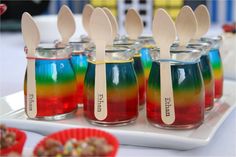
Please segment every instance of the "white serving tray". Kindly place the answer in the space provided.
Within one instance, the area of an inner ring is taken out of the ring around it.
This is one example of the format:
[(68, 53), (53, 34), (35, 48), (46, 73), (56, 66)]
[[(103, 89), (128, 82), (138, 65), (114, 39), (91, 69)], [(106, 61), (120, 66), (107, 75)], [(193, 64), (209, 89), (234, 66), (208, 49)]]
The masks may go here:
[[(119, 127), (102, 127), (94, 126), (88, 123), (83, 116), (82, 110), (79, 110), (76, 117), (71, 119), (64, 120), (58, 121), (43, 121), (29, 120), (26, 116), (22, 107), (24, 106), (23, 96), (23, 92), (18, 93), (1, 99), (0, 102), (0, 106), (7, 106), (8, 110), (13, 110), (9, 112), (0, 116), (1, 123), (5, 123), (10, 127), (16, 127), (20, 129), (26, 130), (46, 135), (62, 129), (80, 127), (90, 127), (102, 129), (107, 131), (115, 135), (119, 139), (120, 143), (125, 145), (144, 146), (150, 147), (169, 148), (174, 149), (185, 150), (207, 145), (223, 122), (236, 106), (236, 99), (235, 95), (236, 91), (236, 82), (232, 81), (224, 81), (224, 95), (222, 99), (218, 102), (217, 102), (212, 110), (206, 114), (204, 123), (199, 127), (195, 129), (183, 131), (184, 130), (166, 130), (157, 128), (148, 123), (145, 116), (145, 110), (141, 111), (138, 119), (135, 124)], [(22, 109), (16, 109), (20, 107)]]

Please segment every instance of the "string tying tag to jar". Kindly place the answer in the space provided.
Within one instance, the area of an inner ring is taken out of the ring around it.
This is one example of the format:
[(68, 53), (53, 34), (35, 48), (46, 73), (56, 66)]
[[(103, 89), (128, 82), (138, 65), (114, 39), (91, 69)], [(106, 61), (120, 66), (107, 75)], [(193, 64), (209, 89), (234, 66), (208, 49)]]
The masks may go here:
[(141, 55), (142, 54), (138, 53), (133, 56), (134, 57), (141, 57)]
[(155, 46), (150, 44), (146, 44), (148, 45), (144, 45), (144, 47), (150, 49), (155, 48)]

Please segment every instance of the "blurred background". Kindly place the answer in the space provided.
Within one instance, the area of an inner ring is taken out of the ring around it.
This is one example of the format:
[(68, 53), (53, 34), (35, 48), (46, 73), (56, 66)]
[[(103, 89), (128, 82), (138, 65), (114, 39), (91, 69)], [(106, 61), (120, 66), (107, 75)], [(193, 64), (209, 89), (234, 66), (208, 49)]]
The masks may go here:
[(148, 32), (151, 28), (152, 18), (155, 13), (155, 10), (159, 8), (165, 8), (169, 13), (174, 20), (179, 12), (180, 8), (184, 5), (189, 5), (194, 9), (200, 4), (205, 4), (209, 9), (211, 15), (211, 19), (213, 24), (218, 24), (229, 23), (235, 21), (236, 17), (236, 4), (235, 0), (23, 0), (25, 1), (17, 0), (18, 1), (10, 0), (1, 0), (1, 3), (5, 3), (8, 7), (8, 11), (2, 15), (1, 20), (1, 31), (20, 31), (20, 25), (19, 21), (23, 12), (26, 11), (33, 15), (44, 15), (57, 14), (61, 6), (61, 5), (65, 4), (69, 6), (73, 13), (77, 14), (81, 13), (85, 4), (89, 3), (96, 7), (108, 7), (117, 18), (121, 29), (120, 31), (123, 32), (123, 28), (125, 16), (128, 8), (132, 7), (138, 10), (142, 17), (145, 28), (145, 32)]
[(26, 11), (31, 14), (39, 27), (41, 39), (42, 42), (50, 42), (59, 39), (59, 35), (56, 24), (57, 14), (61, 6), (65, 4), (70, 7), (75, 16), (77, 28), (76, 32), (73, 38), (78, 39), (80, 35), (85, 34), (81, 21), (81, 13), (85, 4), (89, 3), (95, 7), (106, 7), (110, 9), (117, 18), (120, 35), (125, 34), (124, 27), (125, 14), (126, 14), (128, 8), (132, 7), (137, 9), (143, 19), (144, 27), (144, 31), (143, 35), (151, 35), (151, 27), (152, 19), (156, 9), (161, 8), (165, 8), (174, 20), (179, 12), (180, 8), (184, 5), (188, 5), (195, 9), (200, 4), (205, 4), (209, 9), (211, 17), (212, 26), (208, 34), (210, 36), (215, 36), (220, 34), (223, 32), (222, 25), (226, 23), (232, 23), (236, 21), (236, 0), (22, 0), (1, 0), (0, 3), (6, 5), (7, 9), (5, 13), (1, 15), (0, 24), (0, 45), (1, 43), (0, 52), (0, 97), (19, 91), (23, 89), (23, 82), (26, 65), (26, 61), (24, 51), (24, 42), (21, 33), (20, 22), (22, 13)]

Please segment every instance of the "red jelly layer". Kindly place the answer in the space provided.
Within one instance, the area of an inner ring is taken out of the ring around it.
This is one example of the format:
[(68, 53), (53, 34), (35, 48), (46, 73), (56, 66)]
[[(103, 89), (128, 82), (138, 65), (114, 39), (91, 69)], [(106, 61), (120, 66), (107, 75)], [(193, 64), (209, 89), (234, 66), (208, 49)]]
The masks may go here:
[[(205, 108), (200, 107), (198, 102), (195, 104), (191, 104), (187, 106), (185, 106), (179, 107), (175, 106), (175, 121), (172, 125), (171, 123), (172, 126), (177, 125), (179, 126), (184, 125), (195, 125), (203, 121), (204, 117), (204, 111), (201, 111)], [(160, 104), (155, 104), (148, 102), (147, 103), (147, 117), (149, 121), (159, 125), (165, 125), (162, 120), (161, 117), (161, 109)]]
[(54, 97), (52, 96), (48, 98), (42, 98), (38, 97), (37, 100), (37, 117), (50, 116), (55, 116), (61, 114), (65, 114), (73, 111), (78, 108), (76, 102), (74, 94), (69, 96), (61, 97)]
[(144, 105), (146, 102), (146, 90), (145, 83), (141, 85), (139, 85), (139, 105)]
[[(118, 122), (125, 121), (136, 118), (138, 114), (138, 98), (134, 98), (136, 99), (131, 99), (124, 101), (120, 101), (120, 102), (116, 100), (116, 102), (112, 101), (114, 102), (108, 100), (107, 103), (108, 114), (106, 119), (102, 121), (107, 122), (111, 122), (113, 123)], [(94, 100), (89, 100), (85, 98), (84, 99), (84, 104), (87, 104), (85, 105), (84, 106), (84, 113), (87, 119), (92, 120), (97, 121), (97, 120), (94, 115)]]
[(77, 83), (77, 87), (76, 98), (78, 104), (82, 104), (83, 102), (83, 91), (84, 85), (80, 83)]
[(208, 92), (206, 90), (205, 95), (205, 108), (208, 109), (212, 108), (214, 104), (214, 92), (210, 92), (212, 91)]
[(219, 99), (220, 98), (222, 97), (223, 93), (223, 78), (219, 79), (215, 79), (215, 98)]

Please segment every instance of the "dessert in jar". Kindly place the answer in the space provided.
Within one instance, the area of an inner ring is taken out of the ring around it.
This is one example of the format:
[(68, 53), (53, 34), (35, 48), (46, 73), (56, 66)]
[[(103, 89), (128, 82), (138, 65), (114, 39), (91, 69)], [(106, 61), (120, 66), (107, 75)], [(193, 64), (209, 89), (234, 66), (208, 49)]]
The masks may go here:
[[(70, 46), (62, 47), (58, 47), (54, 44), (48, 44), (44, 43), (46, 44), (41, 44), (36, 48), (36, 52), (34, 57), (35, 61), (35, 74), (37, 109), (37, 114), (35, 119), (54, 120), (63, 119), (71, 116), (76, 112), (77, 108), (76, 94), (77, 92), (76, 83), (76, 79), (75, 75), (70, 59), (72, 50)], [(24, 85), (25, 105), (28, 105), (26, 100), (27, 92), (27, 73), (26, 71)]]
[(139, 40), (142, 46), (142, 48), (140, 50), (142, 63), (144, 68), (144, 71), (146, 82), (147, 83), (151, 68), (152, 62), (151, 54), (150, 53), (151, 49), (156, 47), (155, 44), (155, 43), (152, 37), (148, 37), (142, 36), (143, 37), (139, 37), (138, 42)]
[(135, 50), (133, 56), (134, 61), (133, 64), (135, 72), (137, 77), (139, 90), (139, 109), (142, 109), (144, 106), (146, 102), (146, 83), (144, 69), (141, 57), (140, 48), (141, 50), (142, 44), (140, 42), (128, 39), (129, 38), (121, 38), (120, 40), (116, 40), (114, 43), (115, 46), (128, 46), (130, 48)]
[[(176, 50), (171, 50), (171, 59), (160, 59), (157, 50), (153, 50), (152, 55), (153, 61), (148, 82), (147, 91), (147, 104), (146, 108), (147, 116), (148, 121), (155, 126), (163, 128), (174, 129), (188, 129), (197, 127), (202, 123), (204, 119), (205, 97), (204, 84), (199, 65), (201, 55), (200, 51), (191, 49), (186, 49), (176, 52)], [(162, 121), (161, 114), (161, 98), (160, 89), (165, 87), (160, 84), (160, 62), (170, 62), (171, 66), (172, 81), (173, 89), (174, 102), (175, 116), (175, 121), (171, 124), (166, 124)]]
[(87, 56), (88, 54), (85, 50), (89, 45), (90, 44), (89, 41), (84, 40), (82, 40), (78, 42), (70, 42), (70, 46), (72, 47), (72, 55), (71, 60), (72, 66), (75, 72), (76, 78), (76, 83), (77, 91), (76, 96), (77, 102), (79, 106), (82, 106), (83, 102), (83, 93), (84, 79), (88, 64), (87, 60)]
[(135, 121), (138, 115), (139, 95), (138, 84), (136, 76), (133, 65), (133, 57), (134, 51), (126, 47), (117, 46), (106, 47), (105, 61), (106, 71), (107, 105), (107, 116), (104, 120), (100, 120), (96, 119), (94, 112), (95, 108), (94, 107), (95, 100), (94, 102), (95, 74), (95, 69), (96, 65), (101, 63), (96, 61), (96, 58), (93, 51), (89, 57), (88, 60), (88, 66), (87, 71), (85, 76), (84, 89), (84, 95), (83, 99), (84, 105), (84, 114), (87, 120), (93, 124), (108, 125), (122, 125), (130, 123)]
[(220, 36), (216, 36), (218, 37), (210, 38), (201, 38), (201, 41), (208, 42), (212, 43), (211, 44), (211, 49), (209, 53), (210, 62), (212, 67), (214, 76), (215, 84), (215, 99), (218, 99), (222, 97), (223, 93), (223, 82), (224, 78), (223, 69), (223, 64), (222, 62), (220, 48), (222, 44), (222, 37)]
[(214, 97), (215, 87), (213, 70), (210, 61), (209, 54), (211, 47), (210, 43), (206, 43), (203, 42), (199, 43), (192, 43), (188, 44), (188, 47), (196, 48), (196, 49), (200, 50), (202, 55), (201, 54), (200, 62), (199, 64), (203, 79), (204, 83), (205, 93), (205, 110), (208, 111), (213, 108), (214, 104)]

